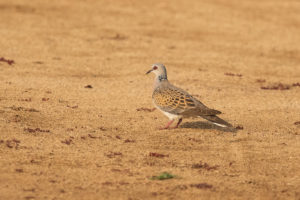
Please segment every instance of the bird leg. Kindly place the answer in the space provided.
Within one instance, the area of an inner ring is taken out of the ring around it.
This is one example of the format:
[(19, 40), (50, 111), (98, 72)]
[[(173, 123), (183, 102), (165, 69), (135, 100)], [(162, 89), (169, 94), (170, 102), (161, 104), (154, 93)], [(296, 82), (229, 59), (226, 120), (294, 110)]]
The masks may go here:
[(174, 120), (175, 119), (171, 120), (167, 123), (165, 127), (159, 128), (161, 130), (168, 129), (170, 126), (174, 121)]
[(182, 118), (180, 118), (177, 123), (175, 127), (173, 127), (174, 129), (178, 128), (181, 122), (182, 122)]

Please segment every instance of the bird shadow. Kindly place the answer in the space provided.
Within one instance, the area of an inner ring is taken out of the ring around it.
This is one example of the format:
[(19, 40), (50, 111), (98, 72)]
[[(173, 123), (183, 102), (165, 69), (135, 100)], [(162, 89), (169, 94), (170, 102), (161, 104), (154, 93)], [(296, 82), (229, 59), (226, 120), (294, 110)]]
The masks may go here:
[(220, 127), (216, 125), (212, 124), (208, 122), (198, 121), (195, 122), (186, 122), (181, 125), (180, 128), (184, 128), (201, 129), (210, 129), (217, 130), (225, 132), (232, 132), (234, 133), (238, 131), (233, 127)]

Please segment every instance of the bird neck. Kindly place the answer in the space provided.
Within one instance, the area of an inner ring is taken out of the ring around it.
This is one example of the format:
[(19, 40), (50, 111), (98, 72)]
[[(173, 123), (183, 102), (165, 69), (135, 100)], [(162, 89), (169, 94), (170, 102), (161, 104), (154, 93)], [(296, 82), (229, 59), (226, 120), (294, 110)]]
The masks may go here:
[(165, 74), (161, 74), (157, 76), (156, 77), (156, 81), (160, 81), (159, 82), (163, 81), (168, 80), (167, 77), (167, 75)]
[(155, 88), (161, 84), (163, 82), (168, 81), (167, 76), (168, 75), (164, 75), (162, 74), (157, 76), (156, 77), (154, 83), (154, 88)]

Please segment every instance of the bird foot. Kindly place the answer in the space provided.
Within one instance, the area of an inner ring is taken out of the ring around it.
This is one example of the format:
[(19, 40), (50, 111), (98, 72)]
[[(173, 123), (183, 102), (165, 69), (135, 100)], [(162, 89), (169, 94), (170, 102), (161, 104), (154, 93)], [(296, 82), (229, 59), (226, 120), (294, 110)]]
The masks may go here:
[(169, 121), (166, 126), (158, 128), (160, 129), (158, 130), (172, 129), (177, 129), (182, 121), (182, 118), (180, 118), (177, 124), (175, 125), (177, 126), (171, 127), (170, 126), (174, 121), (174, 119)]
[(159, 127), (158, 130), (165, 130), (171, 128), (169, 127)]
[(171, 124), (175, 121), (174, 120), (170, 120), (166, 125), (166, 126), (159, 128), (159, 130), (162, 130), (169, 129)]

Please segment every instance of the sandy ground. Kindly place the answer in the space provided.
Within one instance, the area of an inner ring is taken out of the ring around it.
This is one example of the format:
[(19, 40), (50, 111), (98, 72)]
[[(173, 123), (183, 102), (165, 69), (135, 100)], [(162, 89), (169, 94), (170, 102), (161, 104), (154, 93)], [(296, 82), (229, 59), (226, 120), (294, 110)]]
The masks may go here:
[[(132, 0), (108, 1), (85, 0), (79, 1), (62, 0), (48, 1), (0, 0), (0, 57), (15, 61), (11, 66), (2, 59), (0, 66), (0, 199), (22, 199), (26, 200), (47, 199), (269, 199), (300, 199), (300, 121), (300, 87), (296, 85), (300, 80), (300, 2), (294, 0), (228, 1), (222, 0), (158, 1), (136, 1)], [(156, 128), (163, 125), (169, 120), (158, 111), (150, 112), (144, 108), (153, 108), (151, 99), (153, 75), (145, 76), (145, 72), (150, 69), (151, 63), (162, 62), (167, 66), (169, 79), (172, 83), (190, 92), (208, 106), (223, 111), (222, 117), (236, 126), (244, 127), (235, 133), (221, 130), (201, 120), (185, 120), (179, 129), (160, 131)], [(176, 178), (165, 180), (152, 180), (151, 176), (156, 176), (163, 172), (172, 173)]]

